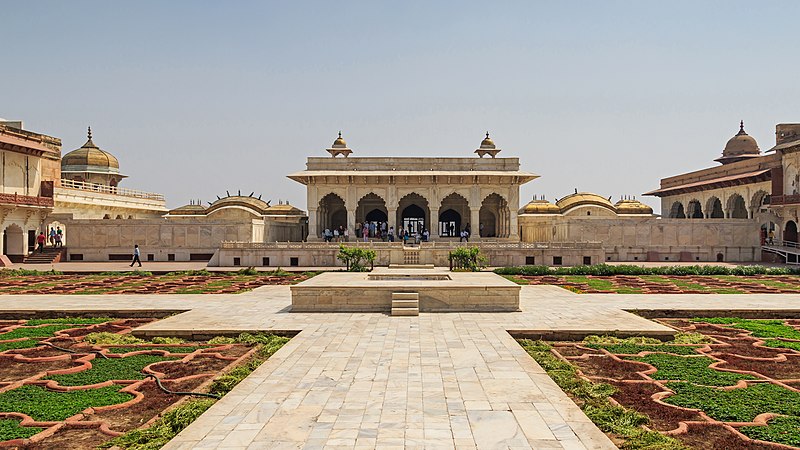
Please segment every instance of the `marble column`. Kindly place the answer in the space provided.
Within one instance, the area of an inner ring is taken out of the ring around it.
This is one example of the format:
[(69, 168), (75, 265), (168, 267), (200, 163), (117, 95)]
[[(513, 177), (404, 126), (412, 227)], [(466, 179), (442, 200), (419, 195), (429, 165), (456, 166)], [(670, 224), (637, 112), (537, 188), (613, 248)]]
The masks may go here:
[(479, 229), (480, 223), (480, 208), (470, 207), (470, 224), (471, 234), (470, 239), (480, 240), (480, 233)]
[(319, 237), (318, 220), (318, 211), (315, 207), (314, 209), (309, 208), (308, 213), (308, 235), (305, 240), (310, 241), (315, 240)]
[(438, 237), (439, 217), (439, 207), (435, 208), (430, 208), (430, 221), (426, 225), (431, 237)]
[(395, 235), (398, 229), (397, 206), (391, 206), (387, 207), (388, 215), (387, 213), (388, 223), (388, 227), (395, 227)]
[(355, 237), (356, 213), (355, 208), (346, 208), (347, 220), (348, 235)]

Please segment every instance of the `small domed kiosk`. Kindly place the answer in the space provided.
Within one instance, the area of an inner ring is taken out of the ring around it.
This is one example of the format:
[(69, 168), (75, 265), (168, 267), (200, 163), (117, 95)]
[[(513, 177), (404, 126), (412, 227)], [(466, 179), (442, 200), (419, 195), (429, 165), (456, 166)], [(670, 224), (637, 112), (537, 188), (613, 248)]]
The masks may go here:
[(62, 178), (78, 182), (85, 182), (114, 187), (118, 185), (121, 180), (127, 176), (120, 173), (118, 159), (110, 153), (100, 148), (93, 142), (91, 127), (88, 127), (88, 139), (83, 146), (64, 155), (61, 161), (61, 168)]

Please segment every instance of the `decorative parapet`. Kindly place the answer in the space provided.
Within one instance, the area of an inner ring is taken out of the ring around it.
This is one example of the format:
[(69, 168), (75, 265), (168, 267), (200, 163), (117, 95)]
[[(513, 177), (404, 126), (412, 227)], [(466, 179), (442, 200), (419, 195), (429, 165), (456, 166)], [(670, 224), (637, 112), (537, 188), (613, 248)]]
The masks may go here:
[(20, 195), (16, 194), (0, 193), (0, 204), (8, 204), (29, 206), (44, 207), (52, 208), (54, 205), (54, 201), (52, 197), (32, 196)]
[[(418, 248), (423, 249), (452, 249), (465, 246), (473, 246), (488, 250), (499, 249), (513, 250), (518, 249), (522, 250), (527, 249), (601, 249), (603, 243), (599, 241), (579, 242), (543, 242), (539, 243), (519, 242), (471, 242), (437, 241), (435, 242), (421, 242)], [(258, 250), (264, 249), (338, 249), (340, 243), (312, 242), (244, 242), (224, 241), (220, 244), (222, 249)], [(350, 247), (362, 247), (376, 249), (403, 249), (403, 242), (367, 242), (355, 241), (343, 243)]]
[(164, 203), (165, 199), (164, 194), (153, 193), (124, 188), (109, 186), (87, 182), (82, 182), (66, 179), (61, 179), (61, 187), (67, 189), (73, 189), (85, 191), (89, 191), (135, 198), (159, 201)]

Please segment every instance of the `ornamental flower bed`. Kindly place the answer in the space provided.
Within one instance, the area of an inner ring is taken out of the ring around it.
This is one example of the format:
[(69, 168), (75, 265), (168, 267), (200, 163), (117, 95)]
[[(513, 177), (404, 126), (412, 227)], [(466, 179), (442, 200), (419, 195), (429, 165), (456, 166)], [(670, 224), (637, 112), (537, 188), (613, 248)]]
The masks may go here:
[(311, 277), (315, 273), (291, 273), (280, 271), (258, 273), (254, 271), (226, 273), (218, 273), (203, 271), (170, 273), (163, 275), (154, 275), (144, 272), (82, 275), (74, 274), (49, 274), (0, 276), (0, 294), (212, 294), (241, 293), (266, 285), (280, 285), (295, 284)]
[(523, 346), (602, 429), (624, 448), (638, 448), (646, 443), (658, 442), (660, 449), (698, 448), (777, 449), (800, 448), (800, 323), (796, 320), (753, 320), (733, 318), (699, 318), (695, 319), (663, 319), (659, 321), (680, 331), (675, 343), (665, 343), (647, 338), (622, 339), (592, 336), (581, 342), (560, 342), (548, 343), (520, 340)]
[(510, 279), (520, 284), (539, 285), (555, 285), (579, 293), (663, 294), (709, 294), (800, 293), (800, 277), (789, 275), (780, 276), (768, 275), (735, 276), (731, 275), (682, 275), (678, 276), (660, 275), (613, 275), (609, 276), (587, 275), (508, 275)]
[[(186, 343), (176, 338), (155, 339), (149, 343), (130, 335), (132, 329), (155, 319), (65, 318), (61, 319), (5, 320), (0, 323), (0, 446), (45, 449), (93, 449), (103, 445), (115, 445), (125, 448), (142, 434), (159, 430), (148, 442), (165, 442), (181, 429), (173, 425), (165, 435), (163, 427), (153, 427), (164, 411), (179, 411), (184, 421), (187, 414), (195, 418), (214, 402), (212, 398), (178, 395), (174, 392), (194, 392), (218, 397), (229, 390), (289, 339), (280, 337), (242, 335), (241, 339), (217, 338), (210, 341)], [(158, 386), (156, 377), (164, 389)]]

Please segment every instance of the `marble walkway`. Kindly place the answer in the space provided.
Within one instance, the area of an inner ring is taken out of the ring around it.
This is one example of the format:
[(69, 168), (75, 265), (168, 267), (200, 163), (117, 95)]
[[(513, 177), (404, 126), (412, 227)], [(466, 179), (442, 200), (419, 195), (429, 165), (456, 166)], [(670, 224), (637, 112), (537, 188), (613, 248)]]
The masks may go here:
[(213, 334), (226, 332), (279, 330), (299, 332), (289, 343), (167, 445), (165, 449), (372, 448), (459, 448), (614, 449), (613, 443), (598, 430), (512, 338), (508, 331), (611, 332), (662, 334), (670, 329), (625, 311), (634, 309), (703, 310), (800, 311), (800, 295), (577, 295), (553, 286), (527, 286), (522, 288), (521, 313), (424, 313), (417, 317), (395, 317), (374, 313), (289, 313), (290, 293), (286, 286), (268, 286), (240, 295), (0, 296), (0, 313), (19, 312), (19, 316), (37, 310), (100, 311), (167, 310), (187, 311), (140, 328), (136, 332), (151, 335)]

